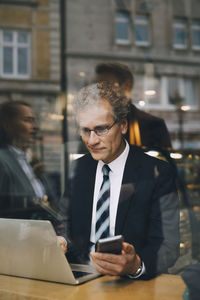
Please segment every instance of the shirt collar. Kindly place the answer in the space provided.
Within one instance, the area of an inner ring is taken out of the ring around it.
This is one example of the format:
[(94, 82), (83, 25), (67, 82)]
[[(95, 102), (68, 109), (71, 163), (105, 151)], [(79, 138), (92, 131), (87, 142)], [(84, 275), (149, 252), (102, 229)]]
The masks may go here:
[(26, 158), (26, 153), (22, 150), (16, 147), (10, 145), (9, 148), (13, 153), (14, 151), (14, 154), (18, 157), (22, 157)]

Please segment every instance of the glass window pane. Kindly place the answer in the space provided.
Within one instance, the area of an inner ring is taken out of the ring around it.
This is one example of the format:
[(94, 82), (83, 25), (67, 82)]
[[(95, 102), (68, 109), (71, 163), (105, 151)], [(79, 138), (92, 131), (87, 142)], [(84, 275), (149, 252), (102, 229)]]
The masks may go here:
[(145, 16), (135, 16), (135, 22), (134, 20), (135, 25), (134, 27), (135, 37), (135, 41), (137, 45), (145, 45), (149, 44), (149, 33), (148, 22), (148, 18)]
[(200, 30), (198, 31), (196, 30), (192, 32), (192, 45), (195, 46), (200, 47)]
[(148, 42), (148, 33), (147, 26), (145, 25), (136, 25), (135, 28), (135, 35), (136, 41), (140, 43), (141, 42)]
[(174, 39), (173, 43), (175, 47), (180, 48), (185, 48), (186, 46), (186, 37), (187, 39), (186, 30), (186, 24), (185, 20), (178, 20), (178, 19), (174, 21), (173, 27)]
[(13, 49), (10, 47), (4, 47), (3, 50), (3, 73), (6, 74), (12, 74), (13, 72)]
[[(170, 104), (177, 105), (185, 105), (194, 106), (197, 104), (196, 85), (196, 80), (194, 79), (173, 77), (169, 77), (168, 80), (168, 100)], [(176, 101), (181, 100), (181, 98), (183, 98), (182, 99), (181, 103)], [(178, 99), (177, 95), (181, 97), (180, 99)]]
[(180, 45), (184, 46), (185, 45), (186, 35), (186, 34), (183, 29), (177, 28), (174, 30), (174, 44), (176, 45)]
[(192, 48), (200, 49), (200, 23), (199, 21), (195, 21), (193, 22), (192, 23), (192, 30), (191, 34), (192, 44)]
[(24, 75), (28, 73), (28, 53), (27, 48), (18, 48), (18, 74)]
[(28, 33), (24, 31), (20, 31), (19, 33), (18, 31), (18, 37), (17, 41), (20, 43), (28, 43)]
[(118, 39), (125, 40), (129, 40), (129, 35), (127, 25), (126, 23), (117, 23), (116, 26), (116, 38)]
[(196, 105), (195, 87), (195, 81), (190, 79), (182, 79), (183, 81), (183, 91), (182, 95), (184, 99), (184, 104), (187, 105), (193, 106)]
[(3, 41), (6, 42), (12, 42), (13, 40), (13, 32), (11, 31), (4, 30), (3, 33)]
[(116, 16), (115, 31), (116, 41), (120, 42), (129, 42), (129, 17), (128, 13), (117, 13)]
[(178, 92), (178, 82), (177, 78), (173, 77), (169, 77), (171, 78), (168, 78), (168, 100), (169, 104), (175, 104), (175, 97)]
[(145, 76), (144, 81), (144, 99), (145, 101), (148, 105), (151, 104), (153, 105), (161, 103), (160, 102), (160, 79), (158, 78), (153, 77)]

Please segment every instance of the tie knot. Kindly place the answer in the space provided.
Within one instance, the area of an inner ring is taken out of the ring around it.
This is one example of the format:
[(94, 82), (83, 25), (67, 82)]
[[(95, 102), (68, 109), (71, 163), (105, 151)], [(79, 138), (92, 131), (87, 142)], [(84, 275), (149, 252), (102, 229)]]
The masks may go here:
[(110, 169), (108, 165), (104, 164), (103, 168), (102, 166), (103, 175), (105, 176), (109, 176)]

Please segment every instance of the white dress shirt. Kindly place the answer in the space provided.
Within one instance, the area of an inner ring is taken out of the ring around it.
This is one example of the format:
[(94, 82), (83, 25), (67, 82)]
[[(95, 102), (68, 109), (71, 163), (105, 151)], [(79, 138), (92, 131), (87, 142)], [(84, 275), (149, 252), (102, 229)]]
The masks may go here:
[(38, 200), (42, 200), (45, 194), (45, 190), (43, 185), (39, 179), (40, 178), (36, 178), (31, 166), (28, 162), (26, 158), (26, 153), (23, 151), (15, 147), (11, 146), (9, 146), (9, 150), (13, 152), (15, 155), (22, 169), (26, 175), (38, 199)]
[[(110, 181), (110, 212), (109, 210), (110, 216), (110, 236), (115, 236), (115, 227), (117, 211), (119, 200), (119, 198), (124, 170), (130, 147), (126, 140), (126, 145), (124, 150), (119, 157), (110, 163), (108, 165), (110, 169), (109, 175)], [(103, 175), (102, 168), (105, 163), (101, 159), (98, 163), (96, 172), (95, 183), (94, 193), (93, 200), (93, 205), (92, 218), (91, 231), (90, 240), (93, 245), (91, 248), (91, 251), (95, 251), (95, 238), (96, 216), (96, 207), (99, 193), (100, 189), (103, 179)], [(145, 273), (145, 266), (143, 262), (141, 262), (142, 264), (141, 272), (137, 275), (126, 275), (130, 278), (137, 278), (141, 276), (141, 275)]]
[[(108, 165), (110, 169), (109, 175), (110, 181), (110, 236), (114, 236), (115, 234), (115, 225), (118, 205), (121, 186), (124, 170), (125, 165), (128, 155), (129, 151), (129, 147), (130, 148), (126, 140), (126, 146), (124, 150), (119, 157), (118, 156), (115, 160), (108, 164)], [(95, 244), (95, 237), (96, 215), (96, 207), (99, 193), (100, 189), (103, 179), (103, 175), (102, 168), (105, 163), (104, 162), (100, 160), (98, 163), (96, 173), (94, 193), (93, 200), (93, 206), (92, 219), (91, 230), (90, 241)]]

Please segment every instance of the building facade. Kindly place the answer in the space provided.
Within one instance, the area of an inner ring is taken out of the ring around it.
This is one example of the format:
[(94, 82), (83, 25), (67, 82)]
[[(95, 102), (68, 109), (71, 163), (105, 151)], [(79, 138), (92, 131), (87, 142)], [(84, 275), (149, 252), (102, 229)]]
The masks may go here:
[(24, 1), (12, 0), (14, 1), (7, 0), (5, 1), (0, 1), (0, 102), (6, 101), (23, 100), (30, 101), (36, 112), (40, 133), (38, 138), (36, 150), (39, 157), (45, 161), (48, 171), (60, 171), (60, 146), (61, 142), (60, 131), (60, 120), (58, 116), (60, 113), (60, 107), (58, 97), (60, 90), (60, 44), (59, 21), (59, 1), (53, 0), (30, 0)]
[(80, 0), (68, 0), (66, 13), (67, 31), (67, 45), (66, 54), (69, 85), (68, 87), (70, 95), (77, 91), (82, 86), (94, 80), (94, 70), (97, 63), (109, 61), (119, 61), (128, 64), (135, 76), (135, 83), (132, 95), (132, 101), (140, 108), (150, 112), (165, 119), (168, 128), (172, 139), (173, 148), (199, 148), (200, 144), (199, 130), (200, 126), (200, 113), (199, 108), (200, 94), (200, 2), (195, 0), (163, 1), (154, 0), (150, 1), (138, 0), (104, 0), (100, 1)]

